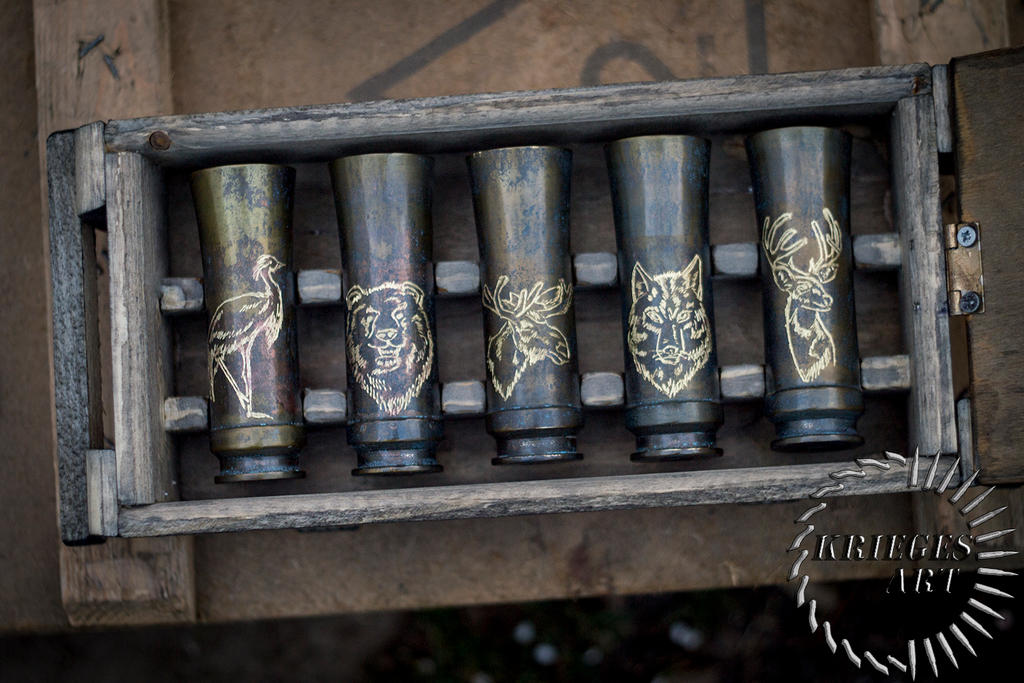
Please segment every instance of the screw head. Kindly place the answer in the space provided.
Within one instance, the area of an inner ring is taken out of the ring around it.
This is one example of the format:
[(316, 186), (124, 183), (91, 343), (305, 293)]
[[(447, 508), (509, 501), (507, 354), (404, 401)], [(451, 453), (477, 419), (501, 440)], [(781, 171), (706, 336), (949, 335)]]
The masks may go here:
[(970, 225), (964, 225), (958, 229), (956, 237), (959, 244), (964, 247), (970, 247), (974, 245), (978, 237), (976, 229)]
[(959, 305), (960, 305), (960, 310), (964, 313), (971, 313), (975, 312), (980, 308), (981, 302), (981, 298), (978, 293), (971, 291), (966, 291), (961, 294)]
[(148, 141), (152, 148), (158, 151), (165, 151), (169, 149), (171, 145), (171, 139), (167, 133), (163, 131), (155, 131), (149, 136)]

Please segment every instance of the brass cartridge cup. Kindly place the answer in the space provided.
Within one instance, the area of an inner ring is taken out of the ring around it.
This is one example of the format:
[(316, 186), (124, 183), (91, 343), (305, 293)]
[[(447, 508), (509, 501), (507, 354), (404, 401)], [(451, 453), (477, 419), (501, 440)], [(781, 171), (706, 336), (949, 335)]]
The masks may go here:
[(400, 474), (434, 472), (442, 470), (434, 455), (443, 432), (438, 381), (432, 264), (432, 160), (426, 156), (392, 153), (361, 155), (336, 159), (330, 165), (340, 232), (346, 291), (346, 348), (349, 399), (348, 440), (357, 452), (358, 463), (352, 474)]
[(221, 462), (217, 483), (295, 478), (305, 476), (297, 461), (305, 440), (301, 407), (294, 308), (295, 294), (292, 260), (292, 217), (295, 170), (285, 166), (253, 164), (208, 168), (192, 174), (191, 186), (199, 227), (203, 266), (205, 300), (208, 314), (208, 365), (211, 449)]
[(581, 458), (576, 449), (576, 434), (582, 423), (573, 302), (573, 279), (569, 246), (569, 207), (571, 152), (565, 149), (535, 146), (495, 149), (474, 153), (468, 157), (481, 261), (481, 277), (485, 327), (487, 410), (486, 425), (498, 444), (494, 464), (553, 462)]
[(817, 127), (791, 127), (760, 132), (747, 139), (757, 217), (763, 301), (766, 372), (766, 413), (776, 426), (776, 437), (771, 448), (784, 451), (834, 450), (855, 447), (864, 442), (855, 427), (863, 408), (854, 303), (852, 253), (850, 230), (850, 136), (841, 130)]
[(716, 431), (723, 422), (715, 342), (708, 220), (708, 193), (709, 141), (691, 136), (661, 135), (621, 139), (606, 147), (614, 211), (621, 285), (625, 363), (626, 425), (637, 437), (637, 450), (630, 458), (639, 461), (680, 460), (722, 454), (715, 444)]

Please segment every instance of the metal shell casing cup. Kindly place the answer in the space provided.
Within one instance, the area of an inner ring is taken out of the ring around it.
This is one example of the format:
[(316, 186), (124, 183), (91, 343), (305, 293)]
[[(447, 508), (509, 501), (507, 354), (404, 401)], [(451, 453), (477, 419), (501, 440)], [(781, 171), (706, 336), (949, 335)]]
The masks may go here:
[(495, 149), (474, 153), (468, 157), (480, 252), (487, 377), (487, 428), (497, 441), (495, 464), (544, 462), (577, 459), (576, 434), (582, 423), (573, 302), (573, 280), (569, 247), (570, 150), (538, 146)]
[(361, 155), (336, 159), (330, 165), (340, 232), (346, 291), (346, 346), (349, 406), (348, 439), (357, 452), (358, 465), (353, 474), (397, 474), (441, 471), (434, 454), (442, 431), (434, 321), (432, 262), (432, 159), (419, 155), (394, 153)]
[(850, 218), (850, 135), (834, 128), (796, 127), (763, 131), (746, 139), (751, 169), (759, 233), (766, 359), (766, 412), (777, 428), (772, 448), (785, 451), (833, 450), (858, 446), (863, 442), (855, 427), (863, 408), (854, 304)]
[(633, 460), (673, 460), (722, 454), (715, 446), (715, 433), (723, 421), (713, 320), (710, 250), (708, 235), (708, 191), (709, 141), (697, 137), (661, 135), (630, 138), (613, 142), (606, 148), (615, 220), (622, 293), (627, 427), (637, 436), (637, 451), (631, 456)]
[(211, 449), (222, 463), (217, 483), (304, 477), (297, 456), (305, 441), (300, 395), (296, 328), (294, 314), (295, 291), (292, 264), (292, 218), (295, 171), (290, 167), (256, 164), (209, 168), (195, 172), (190, 179), (199, 227), (203, 263), (205, 300), (208, 313), (208, 361)]

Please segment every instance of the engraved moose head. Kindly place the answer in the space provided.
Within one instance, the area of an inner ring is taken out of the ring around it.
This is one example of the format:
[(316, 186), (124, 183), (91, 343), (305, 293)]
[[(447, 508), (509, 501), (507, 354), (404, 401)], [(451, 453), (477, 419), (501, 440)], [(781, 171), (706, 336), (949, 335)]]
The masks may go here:
[(508, 291), (509, 277), (499, 276), (492, 291), (485, 285), (482, 291), (484, 307), (499, 317), (503, 322), (501, 328), (487, 340), (487, 365), (492, 384), (498, 394), (507, 400), (525, 370), (546, 358), (556, 365), (563, 365), (569, 362), (571, 353), (568, 340), (563, 332), (557, 328), (552, 319), (567, 313), (572, 304), (572, 288), (561, 278), (555, 286), (546, 288), (541, 280), (518, 291)]
[(825, 207), (822, 212), (828, 231), (824, 233), (818, 221), (811, 220), (811, 231), (817, 245), (818, 255), (810, 259), (805, 270), (795, 264), (796, 255), (809, 242), (807, 237), (797, 238), (797, 229), (785, 226), (793, 218), (791, 213), (783, 213), (773, 221), (766, 217), (762, 229), (762, 245), (776, 286), (788, 296), (785, 308), (785, 320), (789, 350), (801, 378), (805, 382), (813, 381), (828, 365), (834, 365), (836, 355), (834, 342), (820, 315), (831, 311), (834, 301), (824, 286), (836, 277), (842, 246), (840, 227), (830, 210)]

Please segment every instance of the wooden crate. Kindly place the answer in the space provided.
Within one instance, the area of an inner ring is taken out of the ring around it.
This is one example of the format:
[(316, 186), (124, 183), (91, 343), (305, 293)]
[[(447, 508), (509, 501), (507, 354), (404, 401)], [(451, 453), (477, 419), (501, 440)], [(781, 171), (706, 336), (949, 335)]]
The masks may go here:
[[(374, 522), (801, 499), (821, 484), (840, 461), (914, 447), (970, 468), (969, 451), (958, 449), (938, 182), (938, 151), (950, 149), (944, 69), (914, 65), (501, 94), (113, 121), (50, 136), (48, 144), (60, 513), (63, 540), (284, 528), (333, 527)], [(867, 411), (861, 422), (865, 447), (845, 454), (794, 455), (769, 452), (772, 427), (762, 415), (763, 375), (757, 268), (753, 207), (740, 135), (755, 130), (797, 123), (843, 126), (855, 133), (852, 204), (858, 328)], [(715, 308), (726, 424), (719, 433), (722, 459), (679, 464), (634, 464), (627, 459), (634, 440), (622, 425), (622, 351), (611, 214), (601, 143), (620, 137), (665, 131), (712, 137), (711, 202)], [(538, 467), (493, 468), (493, 443), (480, 419), (484, 349), (472, 217), (463, 153), (496, 145), (569, 144), (574, 150), (572, 233), (578, 296), (576, 314), (587, 423), (578, 439), (585, 461)], [(326, 160), (369, 151), (411, 151), (436, 155), (435, 241), (438, 344), (446, 436), (439, 453), (445, 472), (406, 479), (352, 478), (354, 454), (344, 441), (344, 362), (338, 243)], [(214, 487), (217, 462), (208, 449), (203, 385), (205, 349), (197, 233), (186, 180), (193, 168), (244, 160), (284, 162), (298, 166), (295, 243), (299, 300), (300, 366), (310, 433), (303, 459), (307, 480)], [(104, 227), (109, 245), (114, 447), (104, 448), (96, 320), (95, 229)], [(881, 493), (905, 490), (904, 474), (894, 469), (844, 493)], [(884, 194), (892, 193), (892, 216), (882, 211)]]

